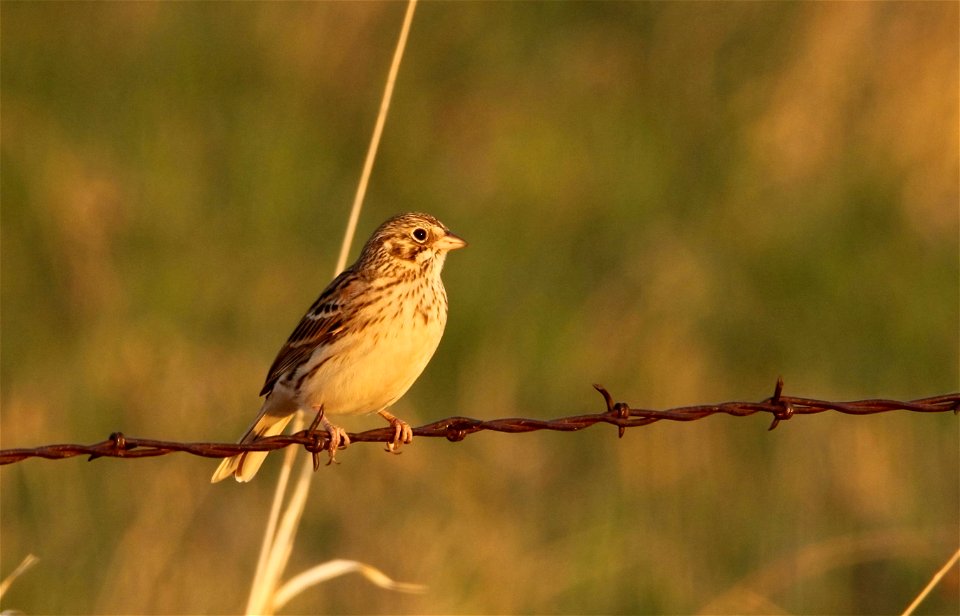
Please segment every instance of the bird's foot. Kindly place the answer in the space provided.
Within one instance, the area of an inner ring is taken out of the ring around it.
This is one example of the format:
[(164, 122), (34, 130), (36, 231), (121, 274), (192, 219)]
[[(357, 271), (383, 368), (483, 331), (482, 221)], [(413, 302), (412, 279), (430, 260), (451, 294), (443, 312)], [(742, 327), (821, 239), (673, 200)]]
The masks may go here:
[(327, 466), (336, 462), (336, 453), (338, 449), (345, 449), (350, 443), (350, 439), (346, 431), (342, 428), (330, 422), (325, 415), (321, 415), (320, 422), (329, 435), (329, 440), (326, 448), (329, 455)]
[(411, 443), (413, 438), (413, 431), (409, 424), (393, 415), (385, 410), (383, 410), (378, 413), (390, 423), (394, 431), (394, 437), (392, 441), (387, 444), (385, 450), (391, 453), (399, 454), (401, 445)]

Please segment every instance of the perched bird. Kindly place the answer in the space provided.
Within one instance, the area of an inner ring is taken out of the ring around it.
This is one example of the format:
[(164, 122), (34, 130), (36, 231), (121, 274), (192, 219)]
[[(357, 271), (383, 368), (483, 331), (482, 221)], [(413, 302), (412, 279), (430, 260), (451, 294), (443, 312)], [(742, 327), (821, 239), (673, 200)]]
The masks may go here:
[[(346, 431), (326, 420), (329, 415), (357, 415), (377, 412), (389, 422), (396, 432), (387, 450), (393, 451), (412, 440), (412, 428), (386, 410), (406, 392), (423, 371), (440, 342), (447, 319), (447, 296), (440, 276), (447, 252), (468, 245), (434, 217), (423, 213), (405, 213), (387, 220), (368, 239), (357, 261), (335, 278), (314, 302), (274, 360), (261, 391), (264, 400), (258, 416), (239, 442), (244, 443), (281, 433), (296, 412), (302, 410), (313, 415), (323, 410), (322, 424), (330, 435), (329, 452), (332, 460), (337, 449), (350, 444)], [(246, 452), (223, 460), (210, 481), (217, 482), (232, 475), (240, 482), (250, 481), (266, 458), (267, 452)]]

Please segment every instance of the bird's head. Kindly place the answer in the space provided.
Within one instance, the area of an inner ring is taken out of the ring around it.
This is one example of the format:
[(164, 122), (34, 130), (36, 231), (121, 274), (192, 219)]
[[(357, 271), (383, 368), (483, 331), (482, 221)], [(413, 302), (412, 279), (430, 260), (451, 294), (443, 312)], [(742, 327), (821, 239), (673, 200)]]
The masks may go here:
[(464, 248), (468, 244), (462, 239), (451, 232), (446, 226), (433, 216), (421, 213), (406, 213), (395, 216), (383, 223), (373, 234), (364, 247), (358, 264), (362, 267), (370, 266), (400, 272), (410, 272), (423, 271), (439, 274), (448, 251)]

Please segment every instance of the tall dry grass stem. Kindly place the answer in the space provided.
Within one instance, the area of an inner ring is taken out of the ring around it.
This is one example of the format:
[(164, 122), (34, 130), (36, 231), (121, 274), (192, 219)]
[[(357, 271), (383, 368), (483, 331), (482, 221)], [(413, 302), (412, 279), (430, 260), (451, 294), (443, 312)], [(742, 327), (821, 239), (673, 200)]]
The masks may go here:
[(346, 267), (346, 263), (362, 205), (366, 192), (373, 165), (378, 149), (392, 97), (394, 86), (402, 57), (404, 52), (413, 15), (417, 4), (417, 0), (409, 0), (397, 45), (393, 57), (373, 133), (354, 200), (334, 274), (335, 277)]
[[(303, 463), (296, 483), (284, 507), (288, 484), (299, 449), (291, 447), (285, 456), (266, 529), (246, 610), (247, 614), (272, 614), (300, 592), (331, 577), (331, 571), (348, 571), (324, 566), (347, 561), (333, 561), (314, 567), (293, 579), (278, 592), (278, 586), (290, 556), (298, 527), (305, 506), (313, 472), (312, 456), (306, 454), (302, 455)], [(390, 68), (374, 129), (355, 196), (334, 274), (338, 275), (345, 267), (384, 127), (401, 61), (405, 48), (417, 0), (409, 0)], [(368, 579), (385, 580), (384, 586), (403, 591), (420, 590), (420, 587), (394, 583), (376, 569), (360, 563), (352, 563), (346, 570), (362, 572)], [(302, 413), (294, 421), (294, 431), (299, 431), (303, 425)]]

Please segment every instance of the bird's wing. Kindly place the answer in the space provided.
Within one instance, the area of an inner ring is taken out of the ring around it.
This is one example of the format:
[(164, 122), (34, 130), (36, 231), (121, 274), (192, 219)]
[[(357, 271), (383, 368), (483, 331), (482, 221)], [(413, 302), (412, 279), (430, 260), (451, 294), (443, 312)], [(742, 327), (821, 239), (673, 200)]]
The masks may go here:
[(351, 270), (346, 270), (333, 280), (312, 305), (279, 352), (270, 369), (260, 395), (269, 394), (278, 380), (287, 372), (308, 359), (318, 347), (330, 344), (345, 333), (348, 326), (347, 317), (355, 297), (368, 287), (369, 283)]

